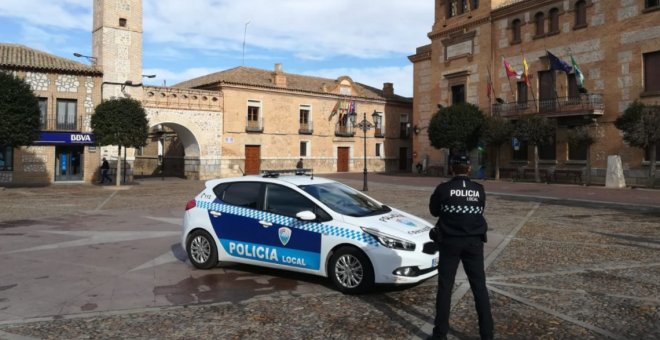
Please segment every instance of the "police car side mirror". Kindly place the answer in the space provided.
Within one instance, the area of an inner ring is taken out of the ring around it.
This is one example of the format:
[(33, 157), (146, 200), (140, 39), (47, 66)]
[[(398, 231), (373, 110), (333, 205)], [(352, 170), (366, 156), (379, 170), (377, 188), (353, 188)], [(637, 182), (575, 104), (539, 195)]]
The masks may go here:
[(308, 211), (302, 211), (296, 214), (296, 217), (301, 220), (306, 221), (312, 221), (316, 220), (316, 216), (313, 212), (306, 210)]

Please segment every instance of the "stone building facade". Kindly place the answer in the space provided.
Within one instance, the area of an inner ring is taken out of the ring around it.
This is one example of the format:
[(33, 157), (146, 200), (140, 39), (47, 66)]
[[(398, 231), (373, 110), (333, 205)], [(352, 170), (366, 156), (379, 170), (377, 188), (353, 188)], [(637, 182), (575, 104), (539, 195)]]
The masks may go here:
[[(570, 145), (567, 140), (567, 131), (578, 126), (587, 126), (598, 139), (588, 152), (592, 162), (592, 176), (596, 182), (604, 182), (608, 155), (621, 155), (627, 180), (631, 183), (642, 183), (648, 172), (648, 158), (644, 150), (630, 147), (623, 142), (620, 132), (613, 123), (635, 99), (652, 105), (660, 100), (660, 11), (660, 2), (651, 0), (569, 0), (565, 1), (537, 0), (480, 1), (476, 0), (435, 0), (435, 21), (429, 34), (430, 44), (420, 47), (409, 59), (414, 63), (414, 90), (413, 123), (421, 133), (413, 137), (413, 151), (432, 166), (445, 166), (446, 150), (437, 150), (430, 146), (425, 128), (440, 105), (451, 105), (461, 100), (478, 105), (486, 115), (500, 115), (514, 120), (526, 114), (540, 114), (557, 120), (558, 128), (554, 142), (540, 147), (540, 165), (550, 173), (559, 168), (585, 170), (587, 147)], [(531, 166), (533, 148), (512, 143), (501, 148), (503, 166), (520, 170)], [(504, 59), (518, 72), (524, 72), (523, 58), (528, 65), (529, 85), (521, 78), (507, 77), (503, 65)], [(551, 61), (546, 50), (568, 64), (570, 72), (550, 70)], [(579, 77), (572, 66), (573, 59), (584, 75), (583, 90), (579, 85)], [(481, 159), (490, 170), (493, 160)], [(488, 97), (487, 90), (489, 81), (494, 91)]]
[(25, 80), (38, 98), (41, 111), (41, 123), (39, 137), (32, 145), (18, 148), (0, 147), (2, 154), (0, 168), (0, 185), (42, 185), (54, 182), (89, 182), (98, 178), (99, 150), (95, 147), (90, 125), (95, 106), (100, 102), (101, 72), (96, 68), (52, 55), (20, 45), (10, 44), (0, 44), (0, 71), (9, 72)]
[[(318, 172), (360, 171), (364, 168), (365, 148), (367, 167), (370, 171), (387, 171), (410, 170), (411, 149), (410, 144), (410, 119), (412, 107), (410, 99), (394, 95), (393, 84), (387, 82), (381, 90), (354, 82), (346, 76), (335, 79), (330, 79), (286, 73), (278, 63), (273, 71), (240, 67), (208, 75), (178, 84), (174, 87), (208, 90), (219, 94), (222, 110), (222, 128), (218, 136), (221, 159), (221, 176), (234, 176), (252, 173), (265, 169), (293, 168), (301, 157), (306, 167)], [(349, 121), (349, 112), (355, 112), (357, 124), (365, 118), (373, 125), (366, 133)]]

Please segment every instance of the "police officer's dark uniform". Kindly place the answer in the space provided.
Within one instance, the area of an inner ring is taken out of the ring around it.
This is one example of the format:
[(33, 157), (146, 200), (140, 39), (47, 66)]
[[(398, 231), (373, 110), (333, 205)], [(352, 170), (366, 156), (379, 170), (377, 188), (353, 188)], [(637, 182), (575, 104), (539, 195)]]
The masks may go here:
[[(481, 339), (493, 339), (493, 324), (488, 293), (485, 282), (483, 242), (486, 242), (487, 223), (483, 216), (486, 196), (482, 185), (471, 181), (468, 177), (470, 161), (466, 156), (455, 156), (450, 161), (454, 170), (457, 175), (449, 181), (438, 185), (430, 199), (429, 208), (432, 215), (439, 218), (436, 227), (432, 230), (431, 237), (436, 241), (440, 250), (438, 284), (435, 324), (432, 338), (445, 338), (449, 328), (449, 315), (451, 298), (458, 262), (462, 261), (466, 273), (475, 299), (475, 303), (479, 321)], [(463, 175), (459, 170), (465, 170)]]

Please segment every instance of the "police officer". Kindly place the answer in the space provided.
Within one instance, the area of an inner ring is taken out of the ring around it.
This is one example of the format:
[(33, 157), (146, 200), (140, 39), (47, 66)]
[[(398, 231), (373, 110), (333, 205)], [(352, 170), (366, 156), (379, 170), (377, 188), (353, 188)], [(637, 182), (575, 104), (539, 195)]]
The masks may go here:
[(452, 173), (456, 176), (449, 181), (438, 185), (430, 199), (429, 208), (432, 215), (439, 218), (435, 228), (431, 232), (430, 236), (438, 245), (440, 252), (439, 263), (438, 288), (436, 300), (436, 313), (432, 339), (445, 339), (449, 329), (449, 318), (451, 297), (457, 268), (460, 259), (467, 275), (474, 298), (479, 321), (480, 334), (482, 339), (493, 339), (493, 322), (488, 293), (485, 280), (483, 244), (486, 240), (487, 224), (483, 216), (485, 204), (485, 192), (482, 185), (471, 181), (468, 176), (471, 169), (469, 157), (462, 155), (454, 155), (450, 160)]

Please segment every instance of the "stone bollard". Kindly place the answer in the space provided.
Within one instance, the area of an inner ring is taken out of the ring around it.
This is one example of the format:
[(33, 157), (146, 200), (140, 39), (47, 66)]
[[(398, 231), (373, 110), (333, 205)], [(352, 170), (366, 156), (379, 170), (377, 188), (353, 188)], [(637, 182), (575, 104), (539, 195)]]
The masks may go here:
[(626, 187), (620, 155), (609, 155), (608, 158), (607, 164), (606, 181), (605, 186), (609, 188), (622, 188)]

